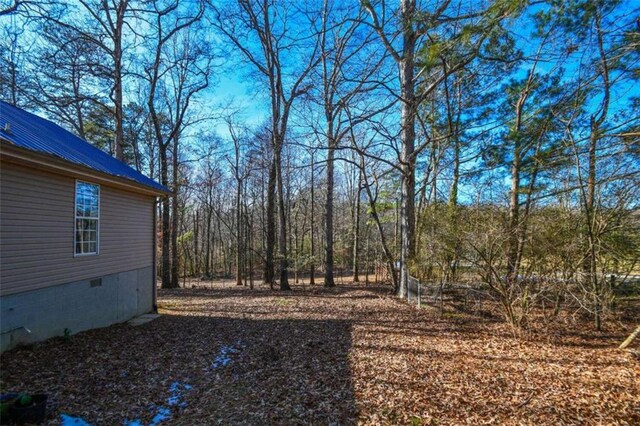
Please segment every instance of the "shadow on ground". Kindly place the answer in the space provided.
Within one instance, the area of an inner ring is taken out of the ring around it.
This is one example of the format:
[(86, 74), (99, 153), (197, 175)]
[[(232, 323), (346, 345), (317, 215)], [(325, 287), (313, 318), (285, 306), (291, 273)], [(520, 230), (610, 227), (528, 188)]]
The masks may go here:
[[(263, 320), (173, 315), (169, 314), (143, 326), (120, 325), (79, 334), (66, 341), (58, 339), (3, 354), (2, 364), (3, 376), (2, 391), (47, 392), (54, 403), (48, 424), (59, 424), (62, 413), (82, 418), (90, 424), (123, 424), (138, 419), (141, 424), (151, 424), (160, 409), (167, 409), (165, 424), (354, 424), (357, 414), (348, 356), (351, 346), (351, 323), (339, 320)], [(173, 404), (171, 389), (177, 383), (187, 388), (180, 393), (180, 404)]]

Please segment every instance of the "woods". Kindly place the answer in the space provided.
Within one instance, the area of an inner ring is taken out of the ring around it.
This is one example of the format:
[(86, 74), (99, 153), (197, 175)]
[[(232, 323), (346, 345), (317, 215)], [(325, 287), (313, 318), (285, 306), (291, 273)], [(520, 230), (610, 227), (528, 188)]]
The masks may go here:
[(233, 278), (238, 286), (290, 289), (292, 282), (333, 287), (345, 281), (386, 281), (400, 299), (407, 297), (410, 276), (443, 295), (463, 286), (493, 302), (516, 334), (528, 329), (532, 322), (552, 322), (563, 315), (589, 320), (597, 331), (626, 314), (628, 296), (640, 292), (640, 10), (633, 2), (588, 0), (554, 2), (438, 0), (311, 2), (256, 0), (91, 0), (13, 1), (1, 3), (0, 99), (49, 118), (169, 188), (173, 193), (158, 203), (158, 270), (162, 288), (176, 288), (195, 279)]

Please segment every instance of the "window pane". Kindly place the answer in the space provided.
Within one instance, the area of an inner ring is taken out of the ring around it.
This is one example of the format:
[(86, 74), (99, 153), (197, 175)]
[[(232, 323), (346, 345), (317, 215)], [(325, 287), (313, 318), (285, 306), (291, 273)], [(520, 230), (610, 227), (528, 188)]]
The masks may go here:
[(79, 241), (80, 241), (82, 234), (81, 232), (82, 228), (82, 221), (81, 219), (77, 219), (76, 222), (76, 229), (75, 227), (76, 233), (76, 240)]
[(94, 185), (82, 182), (77, 182), (76, 201), (76, 215), (80, 217), (93, 217), (97, 218), (99, 214), (98, 208), (99, 204), (99, 189), (98, 185)]
[(75, 226), (75, 238), (76, 244), (74, 248), (76, 254), (94, 254), (98, 252), (98, 230), (99, 226), (98, 222), (99, 214), (99, 199), (100, 189), (98, 185), (78, 181), (76, 185), (75, 204), (75, 213), (76, 217)]

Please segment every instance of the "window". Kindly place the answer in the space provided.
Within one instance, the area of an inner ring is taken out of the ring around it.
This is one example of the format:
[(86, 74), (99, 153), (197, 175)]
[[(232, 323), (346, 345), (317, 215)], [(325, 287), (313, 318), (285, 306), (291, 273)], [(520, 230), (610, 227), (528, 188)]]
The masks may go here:
[(99, 246), (99, 202), (100, 190), (99, 185), (78, 181), (76, 183), (75, 206), (75, 236), (74, 241), (75, 251), (75, 255), (79, 255), (98, 254)]

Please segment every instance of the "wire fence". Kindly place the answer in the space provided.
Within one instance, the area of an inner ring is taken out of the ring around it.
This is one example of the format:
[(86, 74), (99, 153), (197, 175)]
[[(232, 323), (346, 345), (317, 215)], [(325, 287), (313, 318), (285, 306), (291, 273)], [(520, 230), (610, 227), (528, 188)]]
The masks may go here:
[(409, 303), (415, 304), (419, 307), (428, 306), (444, 309), (445, 304), (452, 304), (458, 308), (467, 312), (478, 314), (485, 315), (488, 307), (487, 303), (493, 299), (487, 288), (480, 282), (448, 282), (424, 283), (415, 277), (409, 276), (408, 283), (407, 299)]

